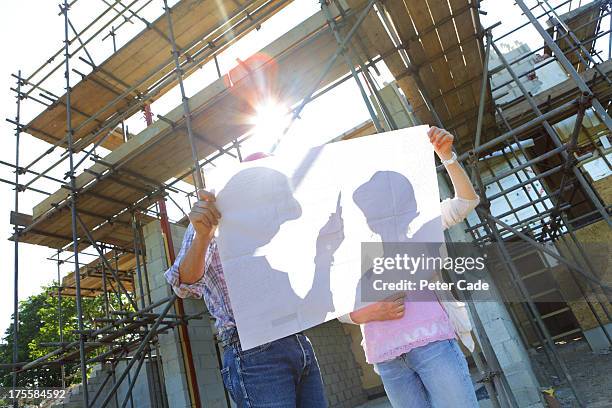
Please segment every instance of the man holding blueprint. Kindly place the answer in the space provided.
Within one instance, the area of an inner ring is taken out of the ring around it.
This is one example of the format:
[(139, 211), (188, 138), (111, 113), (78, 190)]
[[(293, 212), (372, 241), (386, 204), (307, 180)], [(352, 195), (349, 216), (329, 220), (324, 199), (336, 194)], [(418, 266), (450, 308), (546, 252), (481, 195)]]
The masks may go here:
[[(299, 407), (328, 407), (317, 360), (309, 339), (301, 332), (246, 351), (241, 348), (225, 278), (214, 234), (222, 217), (216, 206), (216, 197), (208, 191), (198, 191), (198, 199), (189, 213), (190, 224), (184, 237), (181, 249), (174, 264), (164, 275), (179, 297), (203, 297), (210, 313), (214, 317), (219, 337), (224, 346), (222, 377), (225, 386), (234, 401), (240, 407), (294, 406)], [(260, 152), (247, 157), (244, 161), (253, 161), (267, 156)], [(329, 224), (341, 222), (340, 213), (329, 219)], [(256, 236), (266, 237), (266, 230), (262, 229)], [(288, 211), (292, 215), (299, 216), (297, 211)], [(279, 176), (269, 172), (268, 177)], [(287, 208), (291, 209), (293, 203), (289, 203)]]

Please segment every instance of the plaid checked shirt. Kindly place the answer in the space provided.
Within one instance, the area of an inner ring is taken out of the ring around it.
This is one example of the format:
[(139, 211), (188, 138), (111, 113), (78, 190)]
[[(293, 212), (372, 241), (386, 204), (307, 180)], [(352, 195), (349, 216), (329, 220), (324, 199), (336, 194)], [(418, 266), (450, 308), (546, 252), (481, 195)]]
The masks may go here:
[(213, 239), (210, 244), (205, 255), (205, 270), (201, 279), (193, 284), (189, 284), (181, 283), (179, 277), (179, 266), (192, 243), (195, 234), (195, 230), (190, 223), (185, 233), (180, 250), (173, 265), (164, 273), (165, 278), (179, 297), (184, 298), (203, 298), (208, 310), (215, 319), (215, 325), (218, 331), (219, 337), (223, 338), (227, 331), (235, 327), (235, 323), (231, 306), (227, 287), (224, 276), (216, 241)]

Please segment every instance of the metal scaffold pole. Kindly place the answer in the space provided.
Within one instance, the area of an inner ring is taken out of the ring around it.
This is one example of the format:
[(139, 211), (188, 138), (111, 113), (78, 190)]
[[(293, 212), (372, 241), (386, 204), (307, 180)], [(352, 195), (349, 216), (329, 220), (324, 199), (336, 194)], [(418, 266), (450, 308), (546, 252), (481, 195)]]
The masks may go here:
[[(60, 250), (58, 250), (57, 255), (57, 283), (58, 287), (57, 289), (58, 311), (59, 339), (59, 341), (62, 345), (64, 342), (63, 317), (62, 294), (62, 285), (60, 269), (62, 262), (60, 259)], [(63, 363), (60, 368), (61, 372), (61, 378), (62, 388), (66, 388), (65, 367)]]
[[(555, 199), (558, 201), (554, 208), (559, 208), (561, 202), (559, 198), (561, 194), (573, 186), (564, 187), (562, 182), (560, 188), (555, 192), (551, 194), (545, 195), (539, 192), (537, 187), (534, 183), (542, 174), (536, 177), (528, 178), (524, 183), (516, 170), (513, 173), (518, 183), (515, 187), (520, 186), (526, 197), (529, 197), (530, 201), (522, 206), (516, 207), (510, 205), (511, 210), (496, 216), (502, 218), (514, 212), (515, 214), (526, 208), (531, 207), (536, 214), (541, 214), (540, 208), (543, 207), (549, 212), (547, 200)], [(522, 155), (517, 154), (515, 149), (508, 145), (510, 151), (516, 164), (507, 157), (506, 151), (502, 149), (502, 156), (510, 169), (515, 169), (517, 164), (520, 166), (527, 156), (527, 153), (518, 139), (514, 136), (514, 141)], [(576, 240), (573, 228), (566, 216), (560, 213), (560, 217), (572, 240), (579, 252), (583, 256), (590, 274), (596, 278), (595, 268), (590, 263), (583, 251), (581, 244)], [(600, 295), (597, 291), (598, 286), (588, 279), (585, 283), (587, 288), (593, 291), (606, 317), (610, 320), (610, 316), (605, 305), (606, 301), (601, 299)], [(591, 303), (587, 302), (588, 307), (604, 333), (610, 344), (612, 343), (608, 334), (604, 327), (604, 323), (601, 319)], [(576, 271), (570, 267), (569, 270), (571, 277), (581, 292), (582, 296), (587, 299), (587, 294), (581, 285), (579, 279), (576, 275)], [(559, 235), (578, 266), (582, 263), (572, 250), (564, 235)], [(584, 108), (579, 109), (574, 131), (574, 136), (585, 112)], [(506, 120), (501, 109), (498, 108), (498, 112), (508, 130), (510, 126)], [(532, 196), (527, 188), (531, 188), (538, 199), (532, 201)], [(567, 166), (561, 165), (556, 167), (561, 170)], [(494, 176), (493, 169), (489, 167), (489, 172)], [(606, 293), (602, 290), (604, 297)]]
[[(538, 117), (542, 117), (543, 113), (540, 109), (527, 89), (517, 76), (515, 71), (509, 64), (505, 57), (494, 42), (491, 43), (493, 49), (506, 69), (512, 77), (514, 81), (521, 91), (533, 111)], [(612, 226), (612, 222), (609, 217), (608, 212), (604, 207), (590, 185), (581, 172), (579, 168), (572, 166), (571, 170), (575, 177), (594, 206), (599, 212), (608, 225)], [(555, 129), (551, 126), (547, 120), (541, 121), (541, 123), (554, 144), (560, 149), (563, 145)], [(560, 153), (564, 160), (574, 160), (566, 151), (561, 151)], [(586, 97), (588, 97), (593, 105), (596, 99), (592, 98), (592, 94), (589, 89)], [(578, 104), (583, 103), (582, 99), (578, 99)], [(573, 70), (573, 65), (569, 67)], [(576, 73), (579, 79), (581, 77)], [(517, 4), (521, 1), (517, 0)], [(564, 57), (562, 53), (560, 57)]]
[(69, 37), (69, 7), (68, 0), (64, 0), (63, 6), (59, 6), (64, 17), (64, 57), (66, 92), (66, 120), (68, 147), (69, 167), (70, 202), (72, 237), (76, 294), (75, 295), (79, 344), (80, 370), (82, 379), (83, 399), (83, 403), (85, 408), (89, 407), (89, 399), (87, 383), (87, 369), (85, 345), (85, 333), (84, 331), (80, 275), (79, 254), (79, 241), (77, 219), (77, 197), (76, 178), (74, 168), (74, 162), (72, 116), (71, 97), (70, 68), (70, 60), (71, 56), (69, 48), (70, 44)]
[[(176, 295), (172, 295), (169, 299), (165, 299), (166, 304), (146, 335), (142, 340), (138, 348), (121, 374), (101, 404), (104, 408), (110, 401), (112, 397), (116, 395), (117, 390), (123, 381), (128, 375), (134, 365), (138, 362), (140, 367), (142, 365), (140, 356), (144, 355), (149, 347), (149, 343), (158, 332), (158, 328), (168, 313), (173, 305)], [(127, 403), (127, 399), (123, 401), (123, 407)], [(129, 396), (128, 392), (125, 397)]]
[[(205, 189), (205, 184), (195, 139), (195, 134), (192, 127), (192, 121), (191, 110), (189, 104), (189, 99), (186, 94), (183, 79), (183, 71), (180, 61), (180, 56), (176, 41), (173, 24), (172, 15), (172, 11), (168, 5), (167, 0), (163, 0), (165, 14), (168, 26), (168, 36), (171, 44), (177, 82), (179, 87), (187, 132), (187, 136), (189, 141), (194, 169), (193, 173), (193, 179), (197, 190)], [(182, 347), (183, 361), (187, 377), (189, 393), (189, 397), (193, 406), (197, 408), (201, 407), (201, 401), (196, 372), (193, 360), (190, 337), (186, 326), (182, 325), (178, 329), (181, 340)], [(174, 263), (174, 252), (171, 227), (169, 223), (164, 199), (163, 198), (158, 201), (160, 211), (162, 228), (165, 234), (166, 238), (169, 262)], [(184, 316), (185, 312), (183, 306), (182, 299), (178, 299), (176, 303), (176, 308), (178, 316)]]
[[(559, 62), (565, 70), (572, 78), (581, 91), (590, 95), (594, 95), (591, 90), (583, 79), (548, 32), (540, 23), (537, 18), (533, 15), (532, 11), (528, 8), (523, 0), (515, 0), (516, 4), (520, 7), (524, 14), (529, 20), (532, 25), (538, 32), (547, 45), (553, 52)], [(602, 121), (605, 123), (608, 129), (612, 131), (612, 119), (606, 110), (596, 98), (593, 98), (593, 108)]]
[(480, 146), (483, 124), (484, 113), (489, 82), (488, 80), (489, 74), (489, 66), (490, 52), (492, 40), (492, 35), (490, 30), (486, 30), (485, 33), (486, 45), (486, 49), (483, 64), (483, 70), (481, 88), (478, 111), (477, 124), (474, 146), (476, 148)]
[(372, 121), (378, 133), (379, 132), (383, 132), (384, 130), (367, 94), (359, 78), (352, 60), (348, 53), (349, 41), (343, 41), (340, 35), (337, 24), (332, 15), (326, 0), (320, 0), (321, 9), (324, 13), (330, 30), (333, 34), (339, 48), (338, 52), (342, 55), (354, 78)]
[[(460, 291), (457, 293), (459, 301), (465, 302), (470, 312), (474, 325), (474, 332), (479, 334), (478, 338), (478, 342), (480, 350), (476, 349), (471, 353), (478, 370), (483, 377), (480, 382), (484, 383), (486, 390), (490, 397), (493, 408), (517, 408), (518, 405), (505, 374), (501, 368), (490, 341), (486, 334), (482, 321), (476, 310), (473, 298), (470, 293)], [(455, 247), (448, 230), (444, 232), (445, 240), (448, 243), (451, 250)], [(448, 277), (450, 281), (456, 284), (458, 278), (449, 272)], [(484, 362), (480, 354), (480, 351), (484, 357)]]
[[(19, 337), (19, 228), (17, 222), (14, 225), (14, 233), (15, 237), (14, 244), (14, 285), (13, 322), (13, 341), (12, 360), (13, 364), (12, 381), (12, 387), (14, 395), (17, 387), (17, 365), (19, 357), (19, 349), (18, 345)], [(15, 133), (15, 180), (14, 211), (16, 216), (19, 212), (19, 199), (20, 187), (19, 183), (20, 167), (20, 144), (21, 126), (20, 122), (21, 110), (21, 98), (18, 91), (16, 98), (16, 115), (15, 120), (16, 124)], [(20, 92), (22, 82), (21, 79), (21, 71), (19, 71), (17, 77), (17, 88)], [(16, 397), (13, 401), (13, 407), (16, 408), (19, 406)]]
[(172, 48), (172, 52), (174, 60), (176, 73), (176, 78), (179, 86), (187, 131), (187, 133), (191, 149), (194, 168), (194, 181), (197, 189), (204, 189), (205, 186), (201, 169), (199, 156), (195, 142), (195, 136), (192, 127), (192, 122), (191, 111), (189, 105), (189, 100), (186, 93), (183, 81), (183, 72), (180, 61), (179, 54), (174, 33), (171, 10), (168, 6), (167, 0), (163, 0), (164, 6), (164, 11), (167, 19), (169, 36)]

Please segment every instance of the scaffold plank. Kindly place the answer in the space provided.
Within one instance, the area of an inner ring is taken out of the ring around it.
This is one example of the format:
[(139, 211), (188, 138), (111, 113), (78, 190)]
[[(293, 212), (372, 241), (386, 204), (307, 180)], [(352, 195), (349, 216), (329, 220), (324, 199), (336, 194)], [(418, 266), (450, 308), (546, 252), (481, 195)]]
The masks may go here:
[[(80, 285), (81, 289), (81, 296), (86, 297), (95, 297), (101, 295), (104, 290), (103, 270), (105, 267), (102, 260), (96, 259), (88, 264), (81, 267), (79, 273), (81, 277)], [(115, 253), (112, 251), (105, 254), (105, 257), (114, 268), (117, 275), (121, 280), (122, 285), (130, 292), (134, 291), (133, 278), (134, 280), (133, 271), (135, 268), (135, 257), (133, 253), (126, 253), (115, 256)], [(73, 272), (62, 278), (60, 289), (62, 296), (76, 296), (75, 283), (75, 273)], [(111, 272), (106, 270), (107, 291), (111, 294), (113, 289), (117, 292), (117, 284)], [(57, 289), (50, 292), (51, 295), (57, 295)]]
[[(425, 102), (422, 95), (419, 91), (419, 86), (415, 81), (413, 75), (418, 75), (418, 73), (412, 71), (413, 67), (407, 67), (404, 62), (398, 54), (392, 54), (384, 59), (386, 64), (410, 102), (414, 110), (420, 112), (419, 118), (425, 123), (434, 123), (430, 112), (425, 106)], [(389, 20), (393, 15), (401, 21), (410, 19), (406, 9), (401, 2), (386, 2), (385, 6)], [(411, 25), (401, 26), (394, 25), (401, 42), (400, 46), (407, 50), (408, 46), (406, 39), (415, 35)], [(410, 63), (414, 63), (413, 60), (418, 58), (419, 53), (422, 53), (422, 45), (418, 42), (411, 45), (411, 53), (412, 55)]]
[[(139, 97), (146, 94), (151, 88), (173, 71), (174, 67), (171, 54), (171, 45), (167, 40), (167, 23), (163, 14), (105, 61), (100, 64), (71, 90), (72, 126), (74, 130), (74, 142), (96, 132), (102, 123), (138, 102)], [(201, 53), (208, 48), (227, 30), (226, 36), (232, 40), (224, 40), (220, 47), (239, 38), (281, 9), (288, 2), (284, 0), (254, 0), (242, 5), (238, 2), (226, 0), (222, 6), (217, 2), (193, 0), (183, 0), (172, 7), (173, 24), (178, 47), (187, 54), (181, 56), (181, 62), (197, 53)], [(25, 127), (25, 131), (50, 143), (57, 143), (66, 137), (66, 119), (65, 94), (35, 118)], [(150, 101), (153, 101), (161, 96), (170, 88), (170, 84), (162, 87), (152, 95)], [(241, 22), (244, 26), (234, 34), (231, 29)], [(197, 66), (185, 71), (185, 75), (189, 75)], [(198, 66), (208, 61), (212, 55), (210, 54)], [(254, 18), (261, 15), (263, 20), (255, 22)], [(78, 148), (83, 149), (86, 144), (80, 144)], [(245, 14), (248, 10), (250, 17)], [(60, 143), (65, 147), (67, 143)]]
[[(457, 105), (454, 115), (471, 107), (477, 106), (479, 101), (478, 94), (474, 95), (471, 90), (471, 87), (459, 87), (459, 85), (464, 83), (469, 80), (470, 74), (462, 54), (462, 50), (459, 45), (460, 41), (457, 33), (457, 29), (453, 20), (448, 13), (448, 3), (445, 2), (437, 7), (430, 7), (432, 17), (434, 20), (434, 26), (438, 27), (436, 31), (441, 43), (444, 44), (443, 57), (439, 57), (447, 60), (447, 64), (452, 80), (453, 88), (444, 91), (445, 94), (454, 94), (455, 98), (445, 98), (447, 105), (457, 99)], [(470, 8), (465, 8), (461, 13), (468, 13)]]
[(407, 2), (406, 5), (412, 18), (424, 49), (426, 59), (425, 63), (431, 70), (435, 79), (436, 89), (430, 89), (431, 98), (439, 95), (443, 95), (443, 102), (449, 115), (448, 117), (443, 113), (446, 111), (439, 112), (443, 121), (447, 120), (451, 117), (457, 114), (460, 108), (460, 101), (456, 93), (450, 94), (447, 93), (455, 87), (451, 75), (451, 69), (445, 58), (443, 46), (440, 41), (442, 40), (439, 33), (443, 27), (436, 29), (434, 21), (432, 19), (432, 9), (437, 7), (437, 13), (439, 18), (444, 18), (449, 16), (448, 5), (447, 1), (435, 0), (431, 0), (427, 2)]
[[(424, 99), (424, 94), (428, 97), (445, 127), (457, 135), (459, 141), (458, 150), (462, 151), (471, 148), (476, 130), (476, 120), (480, 98), (480, 89), (482, 82), (484, 52), (480, 38), (480, 22), (475, 11), (476, 7), (471, 0), (430, 0), (426, 2), (405, 2), (401, 0), (390, 0), (385, 2), (387, 13), (408, 55), (410, 66), (406, 67), (404, 63), (394, 59), (395, 55), (387, 56), (384, 60), (411, 104), (416, 115), (422, 123), (436, 124), (432, 114)], [(486, 93), (484, 122), (485, 128), (495, 125), (493, 106), (489, 88)], [(487, 134), (483, 134), (483, 140), (487, 139)]]
[[(416, 24), (404, 1), (400, 0), (389, 0), (385, 4), (389, 11), (389, 15), (410, 59), (411, 67), (416, 71), (412, 73), (417, 76), (420, 80), (408, 81), (401, 80), (398, 82), (403, 91), (406, 85), (412, 84), (416, 86), (416, 92), (422, 90), (427, 93), (432, 100), (434, 109), (443, 121), (450, 116), (447, 105), (440, 99), (433, 99), (440, 94), (436, 77), (426, 53), (425, 48), (430, 45), (421, 41), (418, 33), (415, 28)], [(413, 107), (416, 115), (425, 123), (433, 123), (433, 118), (429, 110), (422, 98), (409, 99)], [(419, 81), (423, 83), (420, 87)]]

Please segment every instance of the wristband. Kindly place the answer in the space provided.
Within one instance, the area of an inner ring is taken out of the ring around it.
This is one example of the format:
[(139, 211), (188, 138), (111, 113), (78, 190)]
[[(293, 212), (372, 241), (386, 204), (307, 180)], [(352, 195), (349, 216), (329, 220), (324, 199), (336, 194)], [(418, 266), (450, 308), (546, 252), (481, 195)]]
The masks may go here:
[(446, 160), (442, 160), (441, 162), (445, 167), (449, 165), (457, 162), (457, 156), (455, 152), (453, 150), (450, 158)]

